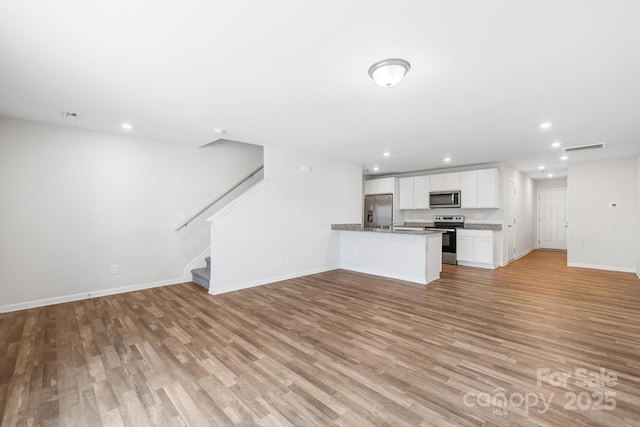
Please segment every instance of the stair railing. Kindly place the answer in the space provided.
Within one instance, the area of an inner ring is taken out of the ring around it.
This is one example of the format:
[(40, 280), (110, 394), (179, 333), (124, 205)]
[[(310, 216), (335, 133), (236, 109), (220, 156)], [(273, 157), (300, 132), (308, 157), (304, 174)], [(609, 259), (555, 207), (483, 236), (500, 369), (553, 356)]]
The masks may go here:
[(259, 172), (264, 168), (264, 165), (260, 165), (259, 167), (243, 178), (225, 192), (189, 218), (174, 229), (177, 231), (185, 227), (190, 223), (217, 203), (236, 189), (246, 182), (251, 179)]

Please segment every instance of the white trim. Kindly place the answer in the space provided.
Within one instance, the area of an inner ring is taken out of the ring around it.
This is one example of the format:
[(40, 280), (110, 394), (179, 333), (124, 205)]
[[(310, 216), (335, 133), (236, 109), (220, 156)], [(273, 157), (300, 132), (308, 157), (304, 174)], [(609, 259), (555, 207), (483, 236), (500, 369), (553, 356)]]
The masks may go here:
[(75, 301), (118, 294), (140, 290), (176, 284), (184, 283), (184, 277), (139, 284), (116, 288), (80, 293), (31, 301), (20, 303), (0, 306), (0, 313), (4, 313), (9, 312), (39, 307)]
[(330, 271), (338, 269), (338, 267), (326, 267), (289, 274), (251, 281), (238, 284), (231, 288), (216, 288), (214, 284), (210, 282), (209, 294), (213, 295), (217, 295), (225, 293), (259, 286), (282, 281)]
[(209, 246), (184, 267), (183, 273), (183, 277), (186, 282), (194, 280), (190, 271), (194, 269), (203, 264), (206, 257), (210, 256), (211, 251), (211, 247)]
[(215, 213), (210, 217), (206, 219), (206, 222), (214, 223), (220, 219), (225, 216), (235, 208), (239, 204), (244, 200), (252, 195), (262, 188), (267, 182), (269, 178), (263, 178), (263, 179), (248, 189), (240, 195), (228, 203), (222, 208)]
[(632, 273), (637, 273), (635, 268), (631, 267), (622, 267), (608, 266), (598, 265), (579, 263), (574, 263), (568, 262), (566, 266), (573, 267), (593, 269), (612, 271)]

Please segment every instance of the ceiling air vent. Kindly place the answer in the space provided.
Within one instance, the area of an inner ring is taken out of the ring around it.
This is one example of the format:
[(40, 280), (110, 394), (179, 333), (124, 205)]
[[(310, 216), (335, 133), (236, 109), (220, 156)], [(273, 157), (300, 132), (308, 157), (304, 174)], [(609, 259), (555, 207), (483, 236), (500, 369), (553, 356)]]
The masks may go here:
[(564, 148), (562, 149), (566, 152), (572, 152), (589, 150), (596, 149), (601, 149), (605, 147), (607, 143), (596, 143), (598, 144), (594, 144), (579, 146), (569, 147)]

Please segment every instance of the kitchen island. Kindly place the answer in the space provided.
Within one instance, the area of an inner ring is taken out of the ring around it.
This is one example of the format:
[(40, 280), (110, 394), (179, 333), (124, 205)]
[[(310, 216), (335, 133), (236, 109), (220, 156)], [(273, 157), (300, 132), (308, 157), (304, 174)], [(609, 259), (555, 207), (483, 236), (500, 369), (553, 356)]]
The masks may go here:
[(388, 229), (376, 229), (364, 228), (359, 224), (333, 224), (331, 227), (334, 233), (339, 233), (340, 257), (340, 268), (370, 274), (408, 281), (425, 285), (440, 277), (442, 261), (442, 232), (434, 230), (416, 230), (412, 231)]

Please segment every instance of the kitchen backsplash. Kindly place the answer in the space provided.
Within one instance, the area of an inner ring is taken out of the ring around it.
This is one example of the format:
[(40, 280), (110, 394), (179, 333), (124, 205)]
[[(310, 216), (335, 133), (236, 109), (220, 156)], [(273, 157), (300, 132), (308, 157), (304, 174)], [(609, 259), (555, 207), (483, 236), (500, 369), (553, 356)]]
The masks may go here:
[(504, 214), (502, 209), (467, 209), (446, 208), (442, 209), (408, 210), (403, 211), (405, 222), (431, 222), (434, 215), (464, 215), (467, 222), (471, 222), (502, 223)]

